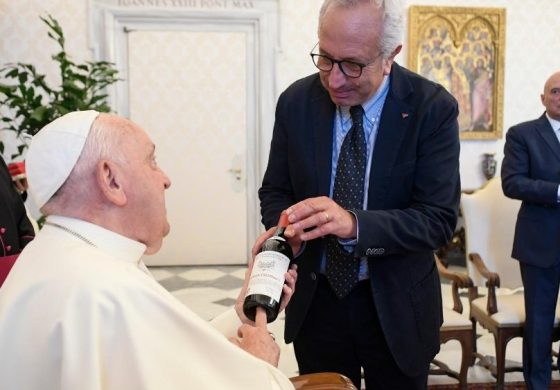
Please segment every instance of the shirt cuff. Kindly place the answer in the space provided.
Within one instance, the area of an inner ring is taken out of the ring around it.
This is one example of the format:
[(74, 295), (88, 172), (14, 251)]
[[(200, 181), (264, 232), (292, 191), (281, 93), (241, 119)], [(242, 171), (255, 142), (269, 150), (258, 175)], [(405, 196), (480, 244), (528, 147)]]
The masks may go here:
[(355, 247), (357, 244), (357, 239), (355, 238), (353, 239), (338, 239), (338, 243), (344, 248), (344, 250), (350, 253), (354, 252)]
[(348, 210), (354, 217), (356, 221), (356, 230), (357, 228), (356, 237), (354, 238), (344, 239), (338, 238), (338, 242), (346, 251), (350, 253), (353, 252), (358, 242), (359, 232), (359, 227), (357, 217), (355, 213), (351, 210)]
[(560, 186), (559, 184), (557, 191), (557, 203), (560, 203)]

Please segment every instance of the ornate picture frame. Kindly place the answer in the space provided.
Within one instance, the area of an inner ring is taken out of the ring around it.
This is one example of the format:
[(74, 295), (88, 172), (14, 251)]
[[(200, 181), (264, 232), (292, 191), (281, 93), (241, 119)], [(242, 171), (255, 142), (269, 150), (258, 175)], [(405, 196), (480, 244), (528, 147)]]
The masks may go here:
[(486, 8), (411, 6), (409, 10), (408, 53), (408, 65), (410, 69), (444, 86), (459, 101), (459, 126), (461, 139), (498, 139), (502, 138), (505, 36), (506, 8)]

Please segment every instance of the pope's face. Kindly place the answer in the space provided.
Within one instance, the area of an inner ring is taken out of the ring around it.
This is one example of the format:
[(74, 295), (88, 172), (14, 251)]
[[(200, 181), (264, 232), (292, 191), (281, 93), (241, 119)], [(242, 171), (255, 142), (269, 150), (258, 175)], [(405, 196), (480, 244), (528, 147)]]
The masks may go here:
[(155, 146), (146, 133), (139, 127), (134, 124), (131, 137), (127, 137), (122, 146), (122, 151), (126, 161), (127, 187), (128, 187), (127, 202), (131, 216), (130, 221), (135, 233), (134, 239), (143, 243), (147, 246), (146, 253), (150, 254), (158, 251), (162, 244), (163, 237), (169, 233), (170, 228), (167, 217), (164, 192), (170, 187), (171, 181), (156, 162)]

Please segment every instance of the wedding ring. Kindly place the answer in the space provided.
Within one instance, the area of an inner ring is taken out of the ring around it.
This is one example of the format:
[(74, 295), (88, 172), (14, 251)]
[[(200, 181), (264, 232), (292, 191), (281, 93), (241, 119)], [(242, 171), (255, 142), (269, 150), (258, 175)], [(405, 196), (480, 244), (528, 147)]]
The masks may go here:
[(324, 223), (328, 223), (330, 219), (329, 214), (326, 212), (324, 212), (325, 220), (327, 221)]
[(274, 341), (276, 341), (274, 334), (272, 332), (268, 332), (271, 337), (273, 340)]

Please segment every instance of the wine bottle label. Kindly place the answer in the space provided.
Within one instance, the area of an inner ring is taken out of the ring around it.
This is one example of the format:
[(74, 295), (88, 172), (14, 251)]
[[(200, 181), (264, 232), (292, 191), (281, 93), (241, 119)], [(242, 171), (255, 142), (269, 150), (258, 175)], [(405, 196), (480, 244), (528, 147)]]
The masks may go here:
[(268, 296), (279, 302), (285, 280), (283, 275), (288, 271), (290, 260), (287, 256), (275, 251), (263, 251), (256, 255), (248, 286), (246, 296), (256, 294), (260, 294)]

